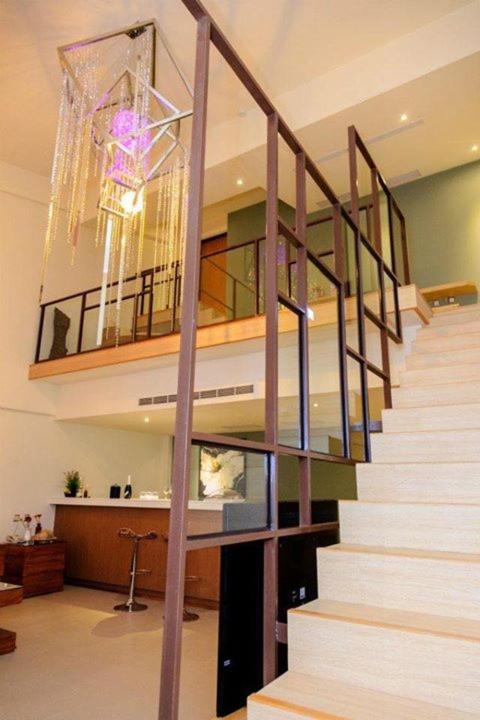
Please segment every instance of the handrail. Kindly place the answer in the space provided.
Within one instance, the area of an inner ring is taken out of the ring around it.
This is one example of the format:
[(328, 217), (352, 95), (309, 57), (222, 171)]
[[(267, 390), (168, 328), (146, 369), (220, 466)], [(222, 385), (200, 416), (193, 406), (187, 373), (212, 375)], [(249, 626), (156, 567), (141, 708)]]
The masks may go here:
[[(200, 291), (204, 296), (221, 305), (236, 319), (237, 315), (237, 286), (247, 290), (255, 301), (250, 314), (243, 312), (242, 317), (254, 316), (262, 312), (263, 289), (260, 284), (261, 247), (265, 240), (265, 234), (238, 244), (205, 253), (201, 257), (201, 263), (206, 262), (212, 265), (233, 283), (233, 300), (231, 305), (221, 298), (214, 295), (201, 282)], [(168, 284), (166, 307), (174, 310), (169, 332), (176, 332), (176, 309), (179, 304), (181, 276), (179, 272), (179, 264), (176, 260), (169, 266), (175, 270), (174, 277), (157, 279), (156, 275), (167, 268), (166, 263), (142, 270), (138, 275), (129, 276), (124, 280), (124, 284), (141, 281), (141, 288), (122, 297), (122, 302), (133, 300), (135, 305), (131, 336), (133, 342), (145, 338), (138, 338), (136, 329), (138, 317), (148, 314), (147, 338), (152, 335), (153, 308), (155, 289)], [(76, 352), (82, 352), (85, 313), (99, 308), (99, 302), (88, 304), (88, 296), (100, 291), (100, 285), (63, 297), (42, 303), (40, 310), (40, 319), (35, 358), (35, 362), (41, 362), (42, 339), (46, 309), (74, 299), (80, 299), (80, 316), (76, 348)], [(253, 248), (254, 281), (252, 287), (213, 260), (219, 256), (249, 247)], [(292, 242), (295, 232), (280, 218), (279, 232), (285, 236), (288, 242)], [(306, 223), (306, 229), (323, 223), (335, 221), (335, 215), (330, 214), (321, 218), (316, 218)], [(290, 292), (292, 280), (291, 272), (298, 260), (287, 260), (287, 281)], [(336, 255), (333, 248), (317, 253), (315, 257), (321, 259)], [(393, 269), (385, 266), (384, 271), (394, 283), (400, 282)], [(381, 259), (381, 255), (373, 245), (369, 245), (369, 250), (377, 262)], [(372, 208), (372, 204), (359, 205), (359, 213), (365, 212), (368, 216)], [(354, 227), (351, 222), (350, 212), (342, 207), (342, 217)], [(116, 299), (108, 298), (106, 304), (115, 305)], [(106, 287), (111, 288), (118, 286), (118, 281), (114, 281)], [(148, 299), (148, 312), (145, 314), (145, 303)], [(171, 288), (172, 284), (175, 298), (171, 299)], [(226, 237), (226, 232), (214, 237)]]
[(388, 217), (388, 231), (392, 265), (391, 269), (398, 280), (398, 273), (393, 224), (393, 215), (396, 215), (400, 223), (403, 269), (405, 284), (410, 284), (410, 272), (405, 218), (398, 205), (383, 175), (354, 125), (348, 128), (349, 146), (350, 177), (352, 189), (352, 210), (355, 221), (359, 226), (359, 209), (358, 172), (356, 154), (358, 150), (370, 169), (371, 175), (371, 188), (373, 200), (374, 224), (373, 234), (374, 244), (379, 252), (382, 253), (381, 242), (382, 242), (381, 229), (380, 204), (378, 194), (378, 183), (387, 197)]

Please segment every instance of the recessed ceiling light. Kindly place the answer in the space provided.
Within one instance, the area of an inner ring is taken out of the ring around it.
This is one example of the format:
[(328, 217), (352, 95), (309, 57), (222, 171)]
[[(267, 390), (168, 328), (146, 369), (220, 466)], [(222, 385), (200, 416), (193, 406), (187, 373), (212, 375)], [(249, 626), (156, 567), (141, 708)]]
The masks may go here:
[(479, 145), (477, 144), (475, 144), (471, 146), (471, 151), (473, 152), (477, 152), (479, 149)]
[(150, 418), (147, 416), (144, 417), (144, 422), (147, 423), (151, 422), (150, 421)]
[(318, 403), (313, 403), (313, 407), (316, 408), (318, 407)]
[(238, 178), (236, 181), (237, 186), (243, 186), (244, 182), (245, 181), (241, 178)]
[(400, 116), (400, 122), (406, 122), (408, 119), (408, 115), (406, 113), (402, 113)]

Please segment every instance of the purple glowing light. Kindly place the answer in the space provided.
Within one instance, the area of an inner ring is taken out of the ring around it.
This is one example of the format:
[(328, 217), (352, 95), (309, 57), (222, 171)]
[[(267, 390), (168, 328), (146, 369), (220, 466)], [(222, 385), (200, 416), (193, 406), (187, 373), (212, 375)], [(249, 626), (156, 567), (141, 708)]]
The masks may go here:
[[(112, 122), (111, 133), (113, 137), (120, 141), (123, 146), (133, 157), (138, 168), (138, 162), (145, 171), (146, 162), (146, 158), (141, 159), (140, 156), (148, 147), (151, 140), (151, 134), (149, 130), (141, 131), (148, 126), (148, 118), (141, 116), (133, 110), (127, 109), (120, 109), (114, 116)], [(116, 147), (114, 154), (114, 160), (107, 172), (109, 178), (124, 185), (128, 177), (132, 175), (130, 156), (123, 149)], [(139, 135), (135, 135), (136, 131)]]

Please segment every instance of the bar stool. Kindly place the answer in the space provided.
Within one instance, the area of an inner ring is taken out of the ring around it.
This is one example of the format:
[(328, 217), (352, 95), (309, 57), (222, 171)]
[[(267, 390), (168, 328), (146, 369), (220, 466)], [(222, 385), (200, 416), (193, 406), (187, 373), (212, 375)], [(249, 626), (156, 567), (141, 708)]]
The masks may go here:
[(151, 570), (137, 569), (137, 558), (139, 542), (143, 540), (155, 540), (158, 536), (156, 532), (152, 531), (142, 534), (138, 534), (129, 528), (121, 528), (118, 533), (118, 537), (122, 539), (133, 540), (133, 545), (130, 569), (129, 596), (126, 602), (114, 606), (114, 610), (126, 612), (136, 612), (145, 610), (149, 607), (145, 604), (137, 602), (135, 598), (135, 579), (137, 575), (145, 575), (151, 573)]
[[(184, 605), (183, 612), (183, 622), (190, 622), (198, 620), (200, 616), (192, 611), (188, 610)], [(185, 576), (185, 582), (198, 581), (201, 579), (197, 576), (192, 576)], [(162, 538), (167, 544), (169, 539), (167, 533), (162, 533)]]

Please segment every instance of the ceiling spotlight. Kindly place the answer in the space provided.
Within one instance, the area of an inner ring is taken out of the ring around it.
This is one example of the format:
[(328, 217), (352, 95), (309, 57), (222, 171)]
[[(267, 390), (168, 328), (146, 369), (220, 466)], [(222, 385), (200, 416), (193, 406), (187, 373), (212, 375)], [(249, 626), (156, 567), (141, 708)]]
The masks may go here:
[(150, 422), (150, 418), (147, 416), (145, 416), (144, 419), (144, 423), (148, 423)]
[(242, 178), (238, 178), (236, 181), (236, 185), (239, 186), (243, 186), (244, 184), (244, 180)]
[(406, 122), (408, 119), (408, 115), (406, 113), (402, 113), (400, 116), (400, 122)]
[(471, 146), (471, 152), (477, 152), (479, 149), (479, 145), (477, 144), (475, 144)]
[(313, 403), (313, 407), (316, 408), (318, 407), (318, 403)]

